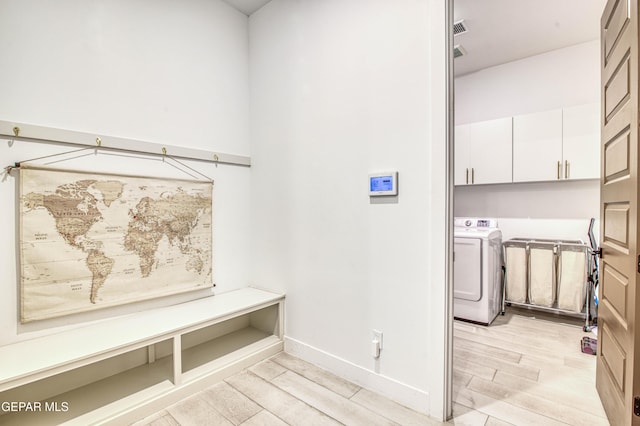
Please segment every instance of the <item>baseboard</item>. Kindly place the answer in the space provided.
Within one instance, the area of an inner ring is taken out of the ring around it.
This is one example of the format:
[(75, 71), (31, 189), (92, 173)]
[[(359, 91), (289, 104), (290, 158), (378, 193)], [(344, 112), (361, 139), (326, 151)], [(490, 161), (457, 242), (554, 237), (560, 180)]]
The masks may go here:
[(285, 335), (284, 342), (284, 348), (285, 352), (325, 369), (360, 386), (375, 392), (414, 410), (429, 416), (429, 393), (385, 376), (381, 375), (304, 343)]

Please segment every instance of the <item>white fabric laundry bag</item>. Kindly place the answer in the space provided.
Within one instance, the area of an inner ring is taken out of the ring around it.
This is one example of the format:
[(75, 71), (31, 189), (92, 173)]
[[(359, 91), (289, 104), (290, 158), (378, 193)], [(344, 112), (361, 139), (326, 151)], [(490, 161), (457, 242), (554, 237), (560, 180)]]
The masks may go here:
[(529, 289), (530, 303), (535, 305), (547, 307), (552, 307), (555, 302), (556, 296), (556, 273), (555, 256), (553, 246), (550, 245), (549, 248), (530, 247), (530, 254), (529, 262), (530, 274), (530, 287)]
[(587, 279), (586, 274), (586, 264), (587, 260), (585, 252), (565, 250), (561, 250), (559, 258), (558, 308), (575, 312), (581, 312), (585, 304)]
[(505, 286), (505, 300), (517, 303), (526, 303), (527, 299), (527, 261), (526, 248), (517, 246), (505, 246), (506, 277)]

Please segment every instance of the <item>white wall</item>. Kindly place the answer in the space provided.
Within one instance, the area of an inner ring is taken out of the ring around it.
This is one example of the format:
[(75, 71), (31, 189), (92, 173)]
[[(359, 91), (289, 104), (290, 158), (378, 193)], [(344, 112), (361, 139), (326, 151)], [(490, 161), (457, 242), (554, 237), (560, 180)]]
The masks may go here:
[(599, 185), (597, 181), (586, 180), (546, 183), (526, 183), (493, 185), (461, 186), (455, 188), (455, 215), (462, 217), (493, 217), (499, 219), (499, 226), (503, 234), (503, 240), (516, 237), (558, 238), (563, 239), (581, 239), (587, 242), (587, 233), (590, 218), (599, 218)]
[[(12, 121), (230, 153), (249, 155), (248, 18), (219, 0), (190, 0), (179, 2), (164, 0), (144, 0), (136, 1), (64, 0), (53, 2), (38, 0), (2, 0), (0, 9), (0, 119)], [(250, 169), (191, 161), (186, 163), (214, 179), (214, 278), (217, 293), (248, 285), (249, 280), (249, 253)], [(52, 332), (71, 325), (210, 294), (208, 291), (26, 325), (18, 325), (18, 280), (16, 196), (16, 173), (0, 181), (0, 202), (4, 224), (0, 231), (0, 344)], [(168, 165), (148, 159), (101, 156), (61, 163), (69, 167), (189, 178)], [(69, 147), (50, 144), (0, 140), (1, 166), (47, 154), (66, 151)]]
[[(252, 134), (253, 283), (286, 292), (286, 350), (433, 415), (442, 417), (442, 393), (445, 296), (444, 273), (444, 244), (446, 236), (446, 179), (444, 39), (444, 2), (414, 0), (388, 1), (326, 0), (274, 0), (250, 17)], [(367, 173), (386, 170), (399, 170), (399, 197), (386, 200), (369, 200)], [(371, 329), (384, 333), (382, 354), (378, 361), (371, 357)]]
[(459, 77), (455, 79), (455, 116), (456, 124), (461, 124), (558, 108), (566, 106), (598, 102), (600, 98), (600, 80), (599, 39), (492, 67)]
[[(460, 77), (455, 79), (455, 108), (456, 124), (460, 124), (600, 101), (599, 41), (595, 40), (520, 60), (493, 67)], [(455, 188), (455, 216), (487, 217), (497, 217), (505, 239), (515, 236), (585, 239), (589, 218), (599, 218), (599, 180), (587, 180), (578, 182), (523, 183), (502, 185), (489, 185)]]
[[(445, 262), (446, 216), (445, 2), (440, 0), (367, 0), (275, 0), (252, 17), (249, 29), (246, 17), (217, 0), (156, 1), (63, 0), (53, 3), (36, 0), (7, 0), (0, 3), (0, 119), (253, 156), (251, 169), (188, 162), (214, 179), (214, 273), (219, 293), (248, 284), (287, 292), (287, 346), (392, 397), (438, 417), (443, 418), (444, 343), (446, 307)], [(0, 200), (8, 225), (0, 229), (0, 345), (69, 327), (179, 300), (174, 298), (24, 326), (17, 325), (18, 280), (15, 175), (0, 182)], [(135, 170), (164, 175), (173, 173), (160, 162), (99, 156), (65, 163), (94, 169)], [(400, 172), (400, 195), (389, 202), (371, 202), (367, 194), (367, 173), (392, 168)], [(1, 140), (0, 156), (6, 164), (68, 149), (57, 145)], [(374, 327), (384, 332), (384, 349), (378, 362), (370, 357), (370, 332)]]

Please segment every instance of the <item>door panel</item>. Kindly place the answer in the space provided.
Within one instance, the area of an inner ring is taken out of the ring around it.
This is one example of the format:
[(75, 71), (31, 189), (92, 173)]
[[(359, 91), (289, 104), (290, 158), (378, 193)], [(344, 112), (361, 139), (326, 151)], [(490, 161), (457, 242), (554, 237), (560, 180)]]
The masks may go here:
[(600, 238), (602, 249), (598, 313), (598, 347), (596, 377), (596, 386), (611, 425), (640, 425), (640, 417), (633, 415), (633, 401), (639, 390), (640, 378), (635, 378), (636, 359), (640, 354), (636, 354), (640, 333), (635, 325), (639, 319), (636, 314), (640, 292), (636, 291), (638, 280), (637, 266), (638, 216), (638, 47), (637, 9), (638, 0), (608, 0), (601, 21), (601, 207), (601, 231)]
[(616, 245), (618, 250), (628, 252), (629, 232), (629, 214), (630, 206), (628, 202), (616, 202), (612, 203), (604, 203), (603, 237), (602, 241), (611, 245)]
[(611, 335), (614, 334), (609, 331), (608, 327), (604, 326), (602, 329), (601, 338), (601, 357), (611, 376), (618, 392), (619, 396), (623, 396), (625, 385), (625, 374), (626, 363), (625, 352)]
[(608, 18), (607, 31), (603, 33), (604, 52), (605, 58), (609, 58), (612, 48), (622, 32), (623, 27), (629, 20), (630, 12), (629, 8), (630, 4), (626, 1), (616, 1), (612, 6), (607, 16)]
[(627, 295), (629, 280), (625, 275), (616, 270), (610, 265), (605, 264), (602, 269), (601, 274), (607, 282), (606, 288), (603, 287), (603, 294), (604, 298), (611, 305), (608, 309), (615, 311), (614, 313), (621, 318), (626, 318), (628, 312), (627, 303), (628, 298)]
[(630, 175), (629, 165), (630, 135), (629, 128), (626, 128), (622, 133), (613, 140), (607, 143), (604, 148), (604, 167), (603, 178), (606, 184), (614, 180), (626, 178), (628, 179)]
[(611, 113), (629, 96), (630, 88), (630, 66), (629, 57), (626, 55), (624, 62), (617, 68), (604, 88), (605, 112), (606, 116), (610, 117)]

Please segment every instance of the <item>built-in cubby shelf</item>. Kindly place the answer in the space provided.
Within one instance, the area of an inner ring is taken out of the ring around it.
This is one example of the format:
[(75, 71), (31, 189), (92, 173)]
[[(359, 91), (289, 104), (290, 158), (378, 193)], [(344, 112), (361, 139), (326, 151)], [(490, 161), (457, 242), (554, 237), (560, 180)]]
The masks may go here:
[(172, 306), (133, 314), (59, 333), (0, 347), (0, 402), (30, 402), (35, 411), (12, 412), (7, 405), (0, 411), (0, 425), (44, 424), (119, 424), (134, 420), (163, 408), (185, 396), (202, 389), (256, 362), (282, 350), (284, 296), (253, 288), (239, 290)]

